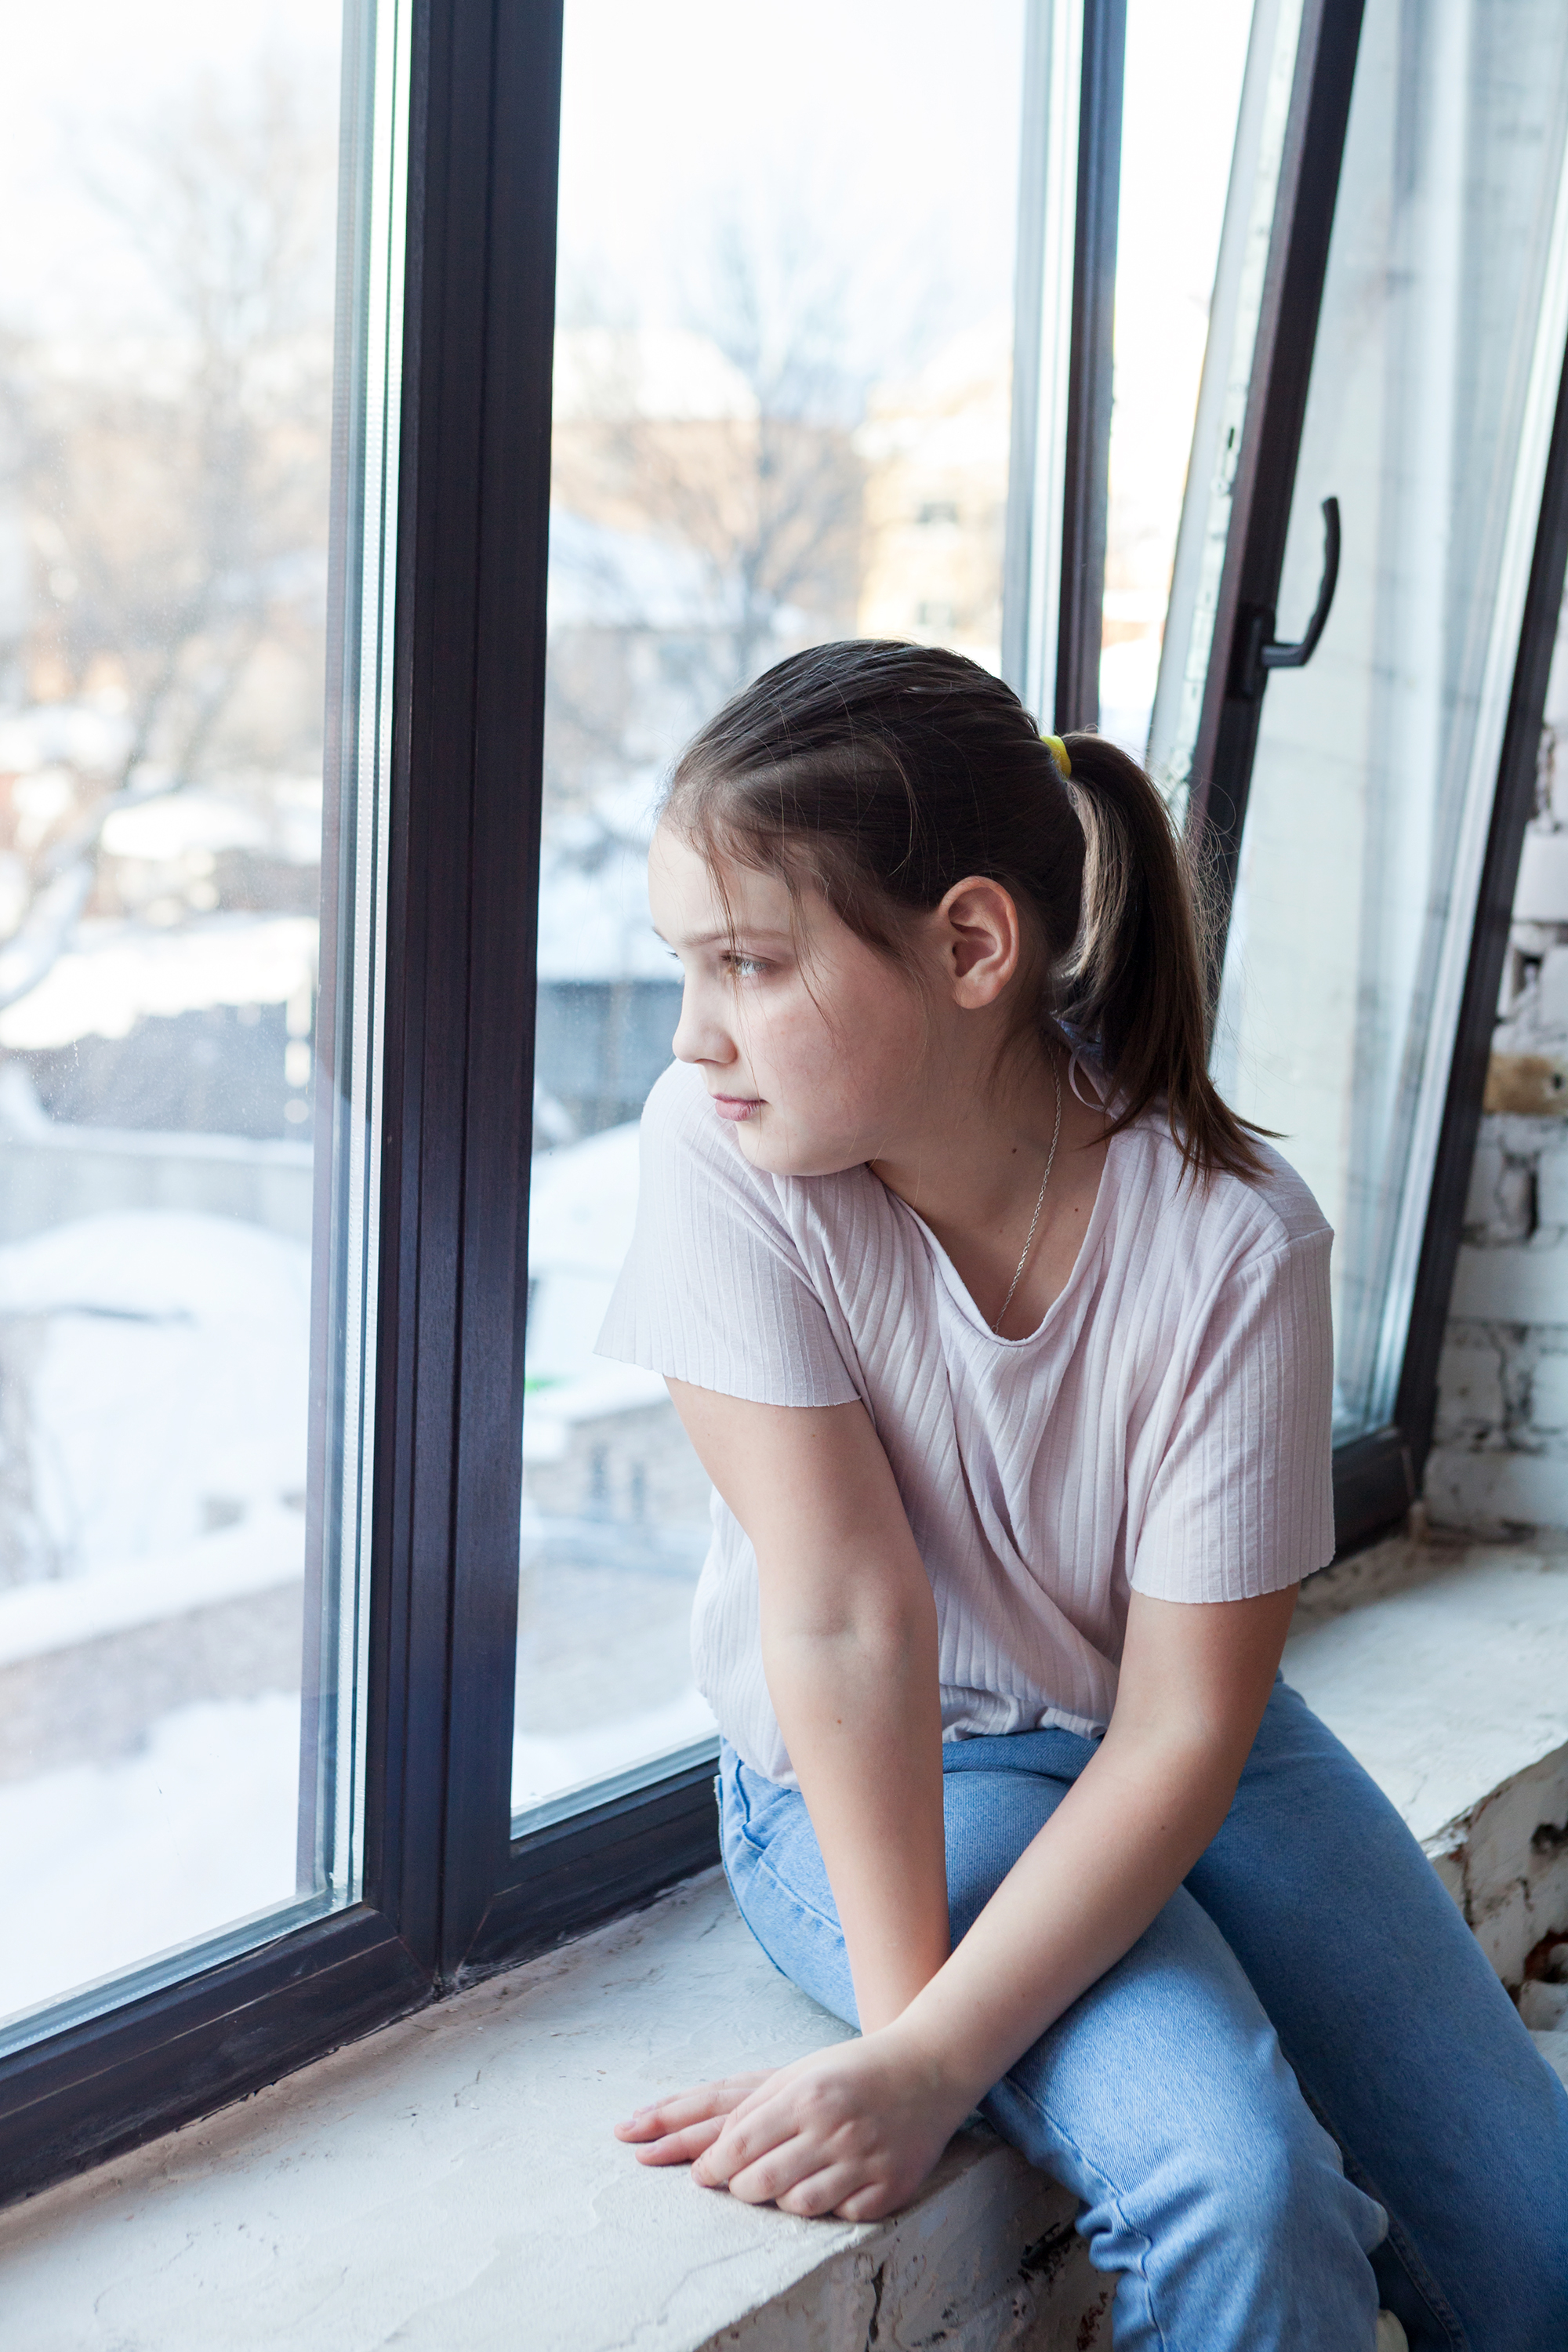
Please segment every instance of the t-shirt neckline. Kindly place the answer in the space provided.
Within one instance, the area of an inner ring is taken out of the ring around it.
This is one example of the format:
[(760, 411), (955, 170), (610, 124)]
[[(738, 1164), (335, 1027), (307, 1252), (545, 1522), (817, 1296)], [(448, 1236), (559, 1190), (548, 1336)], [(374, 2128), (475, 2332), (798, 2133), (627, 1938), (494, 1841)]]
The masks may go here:
[(915, 1223), (925, 1241), (951, 1297), (975, 1332), (1001, 1349), (1026, 1349), (1047, 1337), (1054, 1322), (1086, 1276), (1111, 1213), (1111, 1163), (1123, 1139), (1136, 1130), (1121, 1129), (1107, 1138), (1107, 1150), (1090, 1215), (1067, 1280), (1033, 1331), (1016, 1339), (1004, 1338), (987, 1323), (939, 1239), (917, 1211), (889, 1188), (889, 1194)]

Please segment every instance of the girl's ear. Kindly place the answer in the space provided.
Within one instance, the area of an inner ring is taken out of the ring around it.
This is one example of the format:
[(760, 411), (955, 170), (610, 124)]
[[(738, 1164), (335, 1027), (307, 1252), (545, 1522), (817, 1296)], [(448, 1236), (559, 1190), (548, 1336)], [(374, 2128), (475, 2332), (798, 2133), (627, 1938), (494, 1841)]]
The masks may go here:
[(1020, 928), (1016, 903), (1003, 886), (990, 877), (972, 877), (959, 881), (945, 894), (933, 917), (943, 969), (956, 1003), (963, 1009), (980, 1009), (995, 1002), (1018, 970), (1021, 945)]

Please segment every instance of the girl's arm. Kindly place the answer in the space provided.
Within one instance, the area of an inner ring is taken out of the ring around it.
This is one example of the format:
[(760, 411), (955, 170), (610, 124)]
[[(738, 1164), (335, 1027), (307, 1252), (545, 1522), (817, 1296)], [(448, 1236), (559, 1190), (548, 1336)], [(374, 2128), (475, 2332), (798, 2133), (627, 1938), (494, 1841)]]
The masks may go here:
[(1254, 1601), (1184, 1605), (1132, 1595), (1113, 1720), (1095, 1758), (994, 1896), (958, 1949), (895, 2021), (862, 2039), (784, 2068), (741, 2098), (704, 2090), (647, 2111), (626, 2128), (650, 2161), (698, 2160), (694, 2177), (755, 2202), (775, 2200), (791, 2211), (874, 2219), (907, 2201), (967, 2111), (1074, 2000), (1129, 1949), (1191, 1868), (1222, 1823), (1268, 1696), (1294, 1603), (1294, 1588)]
[(935, 1604), (887, 1458), (863, 1406), (781, 1407), (742, 1402), (670, 1380), (670, 1392), (704, 1466), (751, 1539), (758, 1559), (763, 1656), (768, 1688), (823, 1855), (843, 1928), (863, 2031), (890, 2023), (949, 1957)]

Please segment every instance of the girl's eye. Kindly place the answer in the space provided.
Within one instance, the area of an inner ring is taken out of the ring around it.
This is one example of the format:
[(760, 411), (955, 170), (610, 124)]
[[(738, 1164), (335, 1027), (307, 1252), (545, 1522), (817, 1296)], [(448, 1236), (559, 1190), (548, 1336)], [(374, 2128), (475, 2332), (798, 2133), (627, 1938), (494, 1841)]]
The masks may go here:
[(733, 977), (743, 981), (760, 976), (765, 968), (761, 961), (737, 952), (730, 952), (725, 957), (726, 965)]

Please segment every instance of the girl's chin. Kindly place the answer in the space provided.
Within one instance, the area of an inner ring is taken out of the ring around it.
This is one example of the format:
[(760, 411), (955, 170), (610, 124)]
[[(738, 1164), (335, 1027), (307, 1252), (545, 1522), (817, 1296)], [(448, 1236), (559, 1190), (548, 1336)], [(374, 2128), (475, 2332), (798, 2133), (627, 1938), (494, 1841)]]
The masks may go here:
[(781, 1177), (816, 1177), (840, 1173), (864, 1163), (867, 1154), (824, 1139), (813, 1139), (791, 1129), (775, 1108), (764, 1121), (758, 1116), (732, 1124), (730, 1129), (736, 1145), (750, 1164), (760, 1171)]

